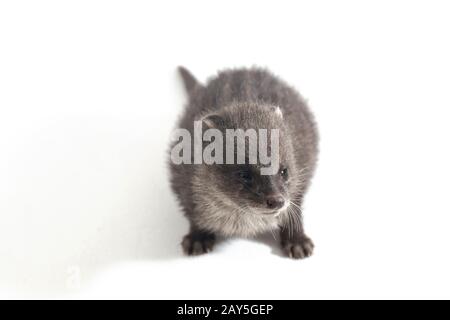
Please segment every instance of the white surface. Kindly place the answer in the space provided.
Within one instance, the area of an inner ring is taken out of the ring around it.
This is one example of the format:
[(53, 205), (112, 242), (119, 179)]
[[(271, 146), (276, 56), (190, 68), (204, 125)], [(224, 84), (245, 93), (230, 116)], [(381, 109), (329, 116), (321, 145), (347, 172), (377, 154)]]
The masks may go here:
[[(240, 298), (450, 298), (450, 258), (448, 249), (450, 220), (449, 187), (450, 85), (449, 5), (443, 1), (309, 1), (252, 1), (144, 2), (115, 1), (37, 2), (1, 2), (0, 8), (0, 296), (6, 297)], [(202, 80), (224, 67), (264, 65), (300, 90), (309, 101), (319, 123), (322, 138), (320, 165), (305, 207), (306, 229), (318, 247), (313, 258), (305, 261), (293, 261), (280, 257), (267, 244), (246, 240), (229, 240), (208, 256), (191, 259), (181, 256), (178, 244), (188, 227), (168, 186), (165, 162), (168, 138), (185, 99), (175, 67), (184, 64)]]

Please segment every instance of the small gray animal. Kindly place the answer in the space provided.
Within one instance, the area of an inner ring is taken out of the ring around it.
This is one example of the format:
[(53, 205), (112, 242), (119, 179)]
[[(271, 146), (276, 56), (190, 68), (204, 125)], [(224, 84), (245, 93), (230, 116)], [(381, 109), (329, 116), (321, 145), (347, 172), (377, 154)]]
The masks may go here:
[[(288, 256), (297, 259), (308, 257), (313, 253), (314, 244), (304, 232), (301, 207), (315, 169), (318, 155), (318, 135), (314, 119), (302, 97), (290, 86), (266, 70), (257, 68), (229, 70), (220, 72), (205, 85), (200, 84), (188, 70), (180, 66), (179, 70), (189, 97), (189, 101), (177, 127), (187, 129), (192, 135), (194, 130), (194, 121), (203, 121), (204, 128), (214, 128), (223, 132), (227, 129), (270, 129), (275, 128), (279, 130), (279, 171), (272, 175), (260, 175), (261, 164), (175, 164), (170, 161), (171, 185), (190, 224), (190, 231), (182, 241), (183, 250), (188, 255), (198, 255), (211, 251), (217, 236), (228, 237), (236, 236), (249, 237), (279, 229), (282, 248)], [(177, 143), (173, 141), (171, 148)]]

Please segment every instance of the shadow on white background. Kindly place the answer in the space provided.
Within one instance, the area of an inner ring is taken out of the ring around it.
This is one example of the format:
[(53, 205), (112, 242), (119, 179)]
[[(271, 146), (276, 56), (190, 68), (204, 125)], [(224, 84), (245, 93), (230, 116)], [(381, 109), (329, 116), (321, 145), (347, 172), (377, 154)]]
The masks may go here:
[[(9, 202), (11, 215), (7, 222), (21, 224), (18, 228), (2, 230), (3, 236), (10, 235), (8, 244), (12, 250), (6, 253), (12, 256), (7, 263), (15, 262), (11, 267), (20, 279), (9, 278), (25, 285), (63, 288), (66, 270), (74, 266), (80, 268), (87, 277), (92, 269), (109, 263), (126, 260), (146, 260), (169, 259), (179, 255), (178, 243), (188, 226), (180, 213), (168, 185), (165, 154), (167, 138), (153, 137), (151, 128), (138, 119), (122, 120), (97, 117), (79, 118), (74, 117), (49, 123), (30, 134), (27, 141), (19, 147), (14, 146), (14, 158), (8, 159), (9, 186), (6, 192)], [(23, 270), (14, 270), (16, 266), (22, 266)]]

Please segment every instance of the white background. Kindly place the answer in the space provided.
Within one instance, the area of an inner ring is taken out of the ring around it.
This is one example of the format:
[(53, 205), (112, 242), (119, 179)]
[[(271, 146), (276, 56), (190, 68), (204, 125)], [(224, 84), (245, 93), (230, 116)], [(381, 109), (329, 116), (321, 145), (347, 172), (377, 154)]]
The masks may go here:
[[(449, 198), (450, 176), (449, 126), (450, 112), (450, 9), (447, 1), (129, 1), (3, 1), (0, 5), (0, 297), (150, 298), (450, 298), (450, 207)], [(219, 244), (213, 253), (199, 258), (183, 258), (178, 244), (188, 227), (169, 188), (165, 161), (170, 133), (186, 99), (175, 66), (186, 65), (202, 82), (222, 68), (257, 65), (265, 66), (297, 88), (308, 99), (318, 121), (322, 138), (320, 164), (305, 206), (306, 230), (318, 247), (313, 258), (301, 262), (280, 257), (278, 248), (268, 241), (232, 240)]]

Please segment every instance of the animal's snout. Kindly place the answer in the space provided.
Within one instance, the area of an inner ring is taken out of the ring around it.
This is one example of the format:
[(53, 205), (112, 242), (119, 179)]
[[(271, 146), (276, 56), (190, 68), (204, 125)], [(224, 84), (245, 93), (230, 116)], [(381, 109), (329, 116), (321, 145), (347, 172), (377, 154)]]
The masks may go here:
[(266, 201), (267, 207), (272, 210), (276, 210), (280, 209), (284, 206), (285, 202), (284, 198), (282, 196), (278, 195), (270, 195), (272, 196), (267, 196)]

